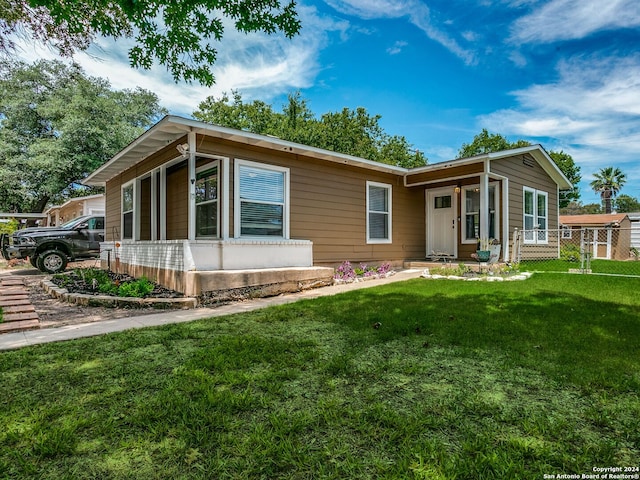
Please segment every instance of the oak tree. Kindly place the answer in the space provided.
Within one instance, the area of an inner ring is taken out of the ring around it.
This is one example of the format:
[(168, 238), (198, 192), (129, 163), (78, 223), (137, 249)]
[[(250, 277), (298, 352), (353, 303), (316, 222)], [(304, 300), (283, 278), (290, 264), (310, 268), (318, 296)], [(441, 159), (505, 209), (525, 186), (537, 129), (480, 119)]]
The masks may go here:
[(115, 39), (134, 38), (135, 44), (128, 52), (131, 67), (148, 69), (157, 61), (166, 67), (175, 80), (197, 81), (210, 87), (215, 81), (212, 67), (217, 59), (217, 46), (223, 37), (226, 23), (231, 23), (240, 32), (263, 32), (270, 35), (279, 32), (290, 38), (298, 34), (301, 27), (297, 14), (295, 1), (263, 0), (183, 0), (170, 2), (161, 0), (0, 0), (0, 52), (12, 51), (15, 45), (13, 37), (20, 34), (48, 44), (64, 57), (70, 57), (77, 51), (86, 50), (98, 36)]

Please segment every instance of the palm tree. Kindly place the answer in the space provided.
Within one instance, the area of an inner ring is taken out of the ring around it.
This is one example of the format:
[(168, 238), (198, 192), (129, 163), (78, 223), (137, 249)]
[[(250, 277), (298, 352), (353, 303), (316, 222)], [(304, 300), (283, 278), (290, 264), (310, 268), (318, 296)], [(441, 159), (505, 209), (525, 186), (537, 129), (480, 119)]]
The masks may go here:
[(591, 187), (595, 192), (600, 194), (605, 206), (605, 213), (611, 213), (612, 209), (612, 200), (618, 193), (626, 181), (626, 176), (619, 168), (609, 167), (604, 167), (599, 172), (594, 174), (595, 179), (590, 184)]

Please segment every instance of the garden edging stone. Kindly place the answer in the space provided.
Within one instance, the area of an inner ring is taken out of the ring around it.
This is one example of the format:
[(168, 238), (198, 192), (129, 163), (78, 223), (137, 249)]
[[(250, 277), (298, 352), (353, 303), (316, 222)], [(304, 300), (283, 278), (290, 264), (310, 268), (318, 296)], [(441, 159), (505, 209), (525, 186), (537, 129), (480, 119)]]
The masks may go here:
[(120, 297), (104, 295), (94, 295), (75, 293), (70, 293), (67, 289), (59, 287), (51, 281), (47, 279), (43, 279), (40, 284), (46, 292), (53, 297), (69, 303), (73, 303), (78, 305), (91, 306), (137, 308), (150, 307), (160, 309), (184, 309), (195, 308), (198, 302), (196, 298), (148, 298), (126, 297)]

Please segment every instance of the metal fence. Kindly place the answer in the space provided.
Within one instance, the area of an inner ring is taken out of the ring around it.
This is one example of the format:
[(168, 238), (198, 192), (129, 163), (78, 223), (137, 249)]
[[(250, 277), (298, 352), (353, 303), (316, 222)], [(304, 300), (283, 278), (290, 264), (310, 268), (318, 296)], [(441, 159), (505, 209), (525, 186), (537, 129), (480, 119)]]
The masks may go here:
[(519, 264), (520, 270), (533, 271), (562, 272), (635, 276), (640, 277), (640, 246), (632, 242), (632, 229), (608, 227), (606, 228), (565, 228), (557, 230), (515, 230), (513, 237), (512, 261)]

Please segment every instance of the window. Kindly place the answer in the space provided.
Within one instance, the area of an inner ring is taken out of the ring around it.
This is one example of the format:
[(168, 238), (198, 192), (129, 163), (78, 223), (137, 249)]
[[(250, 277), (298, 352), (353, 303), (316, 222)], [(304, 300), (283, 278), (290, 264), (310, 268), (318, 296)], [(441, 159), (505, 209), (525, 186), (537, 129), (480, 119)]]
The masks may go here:
[(195, 193), (196, 215), (196, 237), (218, 237), (218, 166), (216, 161), (200, 167), (196, 171)]
[(367, 221), (367, 243), (391, 243), (391, 211), (392, 194), (391, 185), (372, 182), (367, 182), (366, 186), (367, 190), (366, 197)]
[(548, 196), (547, 192), (540, 191), (527, 187), (523, 187), (523, 211), (524, 239), (524, 243), (542, 243), (546, 244), (548, 240)]
[(88, 230), (103, 230), (104, 228), (104, 218), (102, 217), (93, 217), (88, 219), (87, 223), (88, 227), (87, 226)]
[(240, 160), (236, 160), (235, 193), (236, 197), (235, 220), (235, 236), (263, 236), (288, 238), (289, 170), (290, 169)]
[(133, 239), (134, 201), (134, 183), (132, 182), (122, 187), (122, 239)]
[(452, 204), (451, 203), (451, 195), (446, 195), (444, 196), (438, 196), (434, 198), (434, 209), (440, 209), (451, 208)]
[[(463, 209), (464, 226), (463, 235), (463, 243), (475, 243), (480, 236), (480, 192), (479, 185), (464, 188)], [(499, 218), (496, 216), (498, 201), (497, 197), (498, 191), (495, 185), (490, 185), (488, 200), (489, 227), (488, 238), (499, 238), (497, 223)]]

